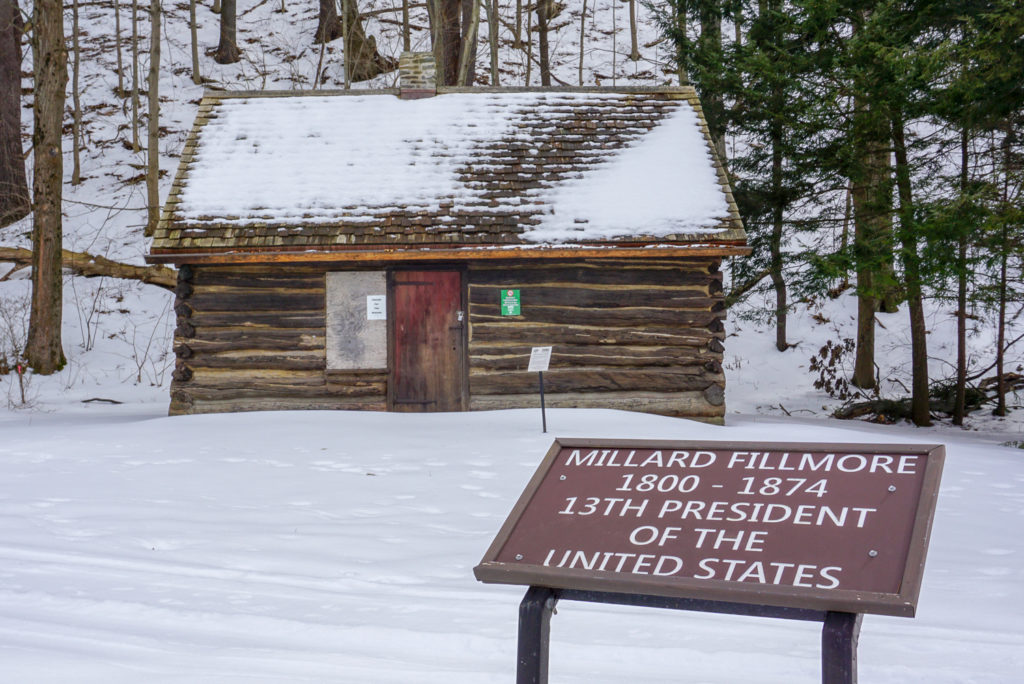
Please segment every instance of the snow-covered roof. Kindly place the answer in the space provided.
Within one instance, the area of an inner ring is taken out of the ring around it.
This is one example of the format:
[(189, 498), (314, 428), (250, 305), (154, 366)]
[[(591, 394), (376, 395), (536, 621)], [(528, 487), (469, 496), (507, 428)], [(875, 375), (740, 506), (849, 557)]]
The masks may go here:
[(208, 94), (201, 106), (153, 244), (153, 254), (206, 251), (365, 249), (374, 246), (559, 246), (583, 244), (743, 244), (745, 235), (724, 173), (715, 158), (693, 88), (607, 90), (593, 89), (473, 89), (406, 101), (393, 92), (309, 94)]

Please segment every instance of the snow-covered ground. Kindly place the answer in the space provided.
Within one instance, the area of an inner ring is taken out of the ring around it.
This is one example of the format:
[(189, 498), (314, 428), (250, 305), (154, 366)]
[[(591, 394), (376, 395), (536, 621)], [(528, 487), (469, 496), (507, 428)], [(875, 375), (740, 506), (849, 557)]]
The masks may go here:
[[(1016, 434), (929, 429), (747, 414), (758, 397), (735, 398), (725, 427), (626, 412), (557, 410), (548, 414), (549, 434), (541, 434), (539, 410), (422, 415), (303, 412), (167, 417), (161, 393), (112, 379), (99, 393), (121, 393), (122, 406), (41, 396), (36, 410), (0, 411), (0, 682), (507, 682), (514, 678), (516, 619), (523, 588), (478, 584), (471, 573), (555, 436), (774, 441), (939, 442), (947, 446), (947, 460), (917, 619), (866, 616), (859, 649), (861, 678), (866, 682), (1015, 682), (1024, 667), (1024, 535), (1024, 452), (997, 445)], [(819, 677), (819, 628), (816, 624), (563, 602), (553, 620), (551, 682), (813, 682)]]

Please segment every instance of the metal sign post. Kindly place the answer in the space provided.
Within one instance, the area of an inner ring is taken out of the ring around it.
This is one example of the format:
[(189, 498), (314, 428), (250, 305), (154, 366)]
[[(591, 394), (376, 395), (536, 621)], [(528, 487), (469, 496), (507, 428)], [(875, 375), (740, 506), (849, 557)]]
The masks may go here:
[(821, 684), (857, 684), (857, 647), (863, 615), (852, 613), (658, 596), (652, 595), (612, 593), (530, 586), (521, 602), (519, 612), (516, 684), (547, 684), (550, 641), (550, 619), (559, 600), (569, 600), (679, 610), (690, 610), (726, 614), (822, 622), (821, 653)]
[(531, 354), (528, 370), (530, 372), (538, 371), (539, 379), (539, 384), (540, 398), (542, 413), (542, 428), (544, 433), (546, 433), (546, 415), (544, 395), (544, 391), (543, 372), (548, 370), (552, 351), (552, 346), (544, 347), (532, 347)]

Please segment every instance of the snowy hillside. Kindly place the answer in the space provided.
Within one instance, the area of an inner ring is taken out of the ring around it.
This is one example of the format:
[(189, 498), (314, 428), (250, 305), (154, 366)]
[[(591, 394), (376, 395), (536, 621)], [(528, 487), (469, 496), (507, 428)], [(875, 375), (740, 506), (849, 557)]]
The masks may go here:
[[(150, 247), (141, 232), (145, 222), (145, 151), (132, 152), (131, 99), (117, 98), (118, 72), (115, 7), (119, 8), (121, 65), (126, 89), (132, 84), (131, 4), (106, 2), (81, 4), (81, 93), (84, 115), (83, 183), (64, 187), (64, 247), (137, 264)], [(320, 72), (319, 88), (343, 88), (341, 39), (320, 48), (312, 42), (317, 22), (317, 4), (247, 0), (238, 6), (238, 39), (243, 58), (236, 64), (220, 66), (211, 59), (218, 40), (219, 18), (206, 3), (197, 7), (202, 86), (192, 84), (188, 4), (165, 3), (160, 91), (162, 194), (165, 198), (186, 136), (204, 88), (249, 89), (310, 89)], [(69, 366), (54, 378), (25, 377), (25, 403), (15, 374), (0, 375), (0, 403), (13, 408), (100, 397), (115, 399), (144, 396), (155, 403), (164, 402), (172, 361), (170, 341), (174, 323), (169, 292), (123, 280), (66, 278), (64, 347)], [(735, 397), (742, 397), (756, 411), (778, 415), (826, 415), (841, 402), (812, 387), (819, 374), (810, 372), (809, 361), (828, 341), (837, 344), (854, 336), (854, 310), (848, 293), (838, 300), (796, 304), (790, 337), (797, 347), (781, 355), (767, 342), (772, 333), (757, 314), (770, 306), (755, 299), (731, 311), (729, 331), (740, 336), (730, 339), (725, 356), (731, 406), (737, 410)], [(628, 59), (631, 47), (628, 3), (600, 0), (584, 2), (569, 0), (551, 23), (551, 56), (556, 83), (594, 85), (675, 83), (669, 43), (661, 39), (650, 9), (637, 2), (639, 61)], [(905, 396), (909, 385), (909, 339), (905, 313), (880, 315), (878, 364), (883, 396)], [(0, 357), (11, 358), (28, 325), (28, 272), (0, 264)], [(932, 378), (950, 377), (955, 356), (953, 312), (931, 299), (927, 304)], [(394, 58), (401, 52), (400, 7), (385, 0), (360, 0), (367, 34), (375, 37), (380, 54)], [(502, 86), (527, 84), (525, 52), (512, 46), (516, 20), (515, 3), (500, 3), (499, 51)], [(986, 366), (994, 344), (990, 325), (978, 320), (979, 333), (970, 338), (972, 367)], [(29, 218), (0, 230), (0, 247), (28, 247), (31, 225)], [(140, 86), (144, 91), (149, 34), (148, 5), (138, 6)], [(24, 147), (31, 149), (31, 51), (26, 48), (23, 69), (26, 95), (23, 112)], [(412, 4), (413, 49), (426, 49), (429, 44), (424, 5)], [(477, 68), (482, 80), (490, 73), (485, 21), (481, 23)], [(352, 87), (394, 86), (395, 72)], [(65, 136), (65, 174), (70, 182), (72, 142)], [(979, 411), (969, 418), (974, 428), (987, 426), (990, 420)], [(140, 140), (145, 143), (146, 98), (142, 96)], [(519, 35), (526, 36), (530, 12), (522, 13)], [(784, 390), (764, 395), (763, 388), (780, 388), (777, 378), (785, 378)], [(853, 367), (848, 357), (836, 369), (841, 375)], [(539, 68), (532, 64), (529, 83), (537, 85)], [(580, 71), (580, 25), (586, 30)], [(1009, 357), (1011, 372), (1020, 364), (1019, 356)], [(71, 33), (71, 11), (66, 12), (66, 33)], [(1024, 332), (1013, 329), (1011, 339)]]

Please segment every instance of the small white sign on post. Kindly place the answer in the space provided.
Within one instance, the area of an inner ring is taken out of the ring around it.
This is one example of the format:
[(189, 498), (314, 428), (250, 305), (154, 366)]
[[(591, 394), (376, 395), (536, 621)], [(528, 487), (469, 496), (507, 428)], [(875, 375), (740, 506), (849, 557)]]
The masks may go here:
[(386, 320), (386, 295), (367, 295), (367, 320)]
[(530, 372), (543, 372), (548, 370), (552, 351), (552, 346), (544, 347), (532, 347), (528, 370)]

